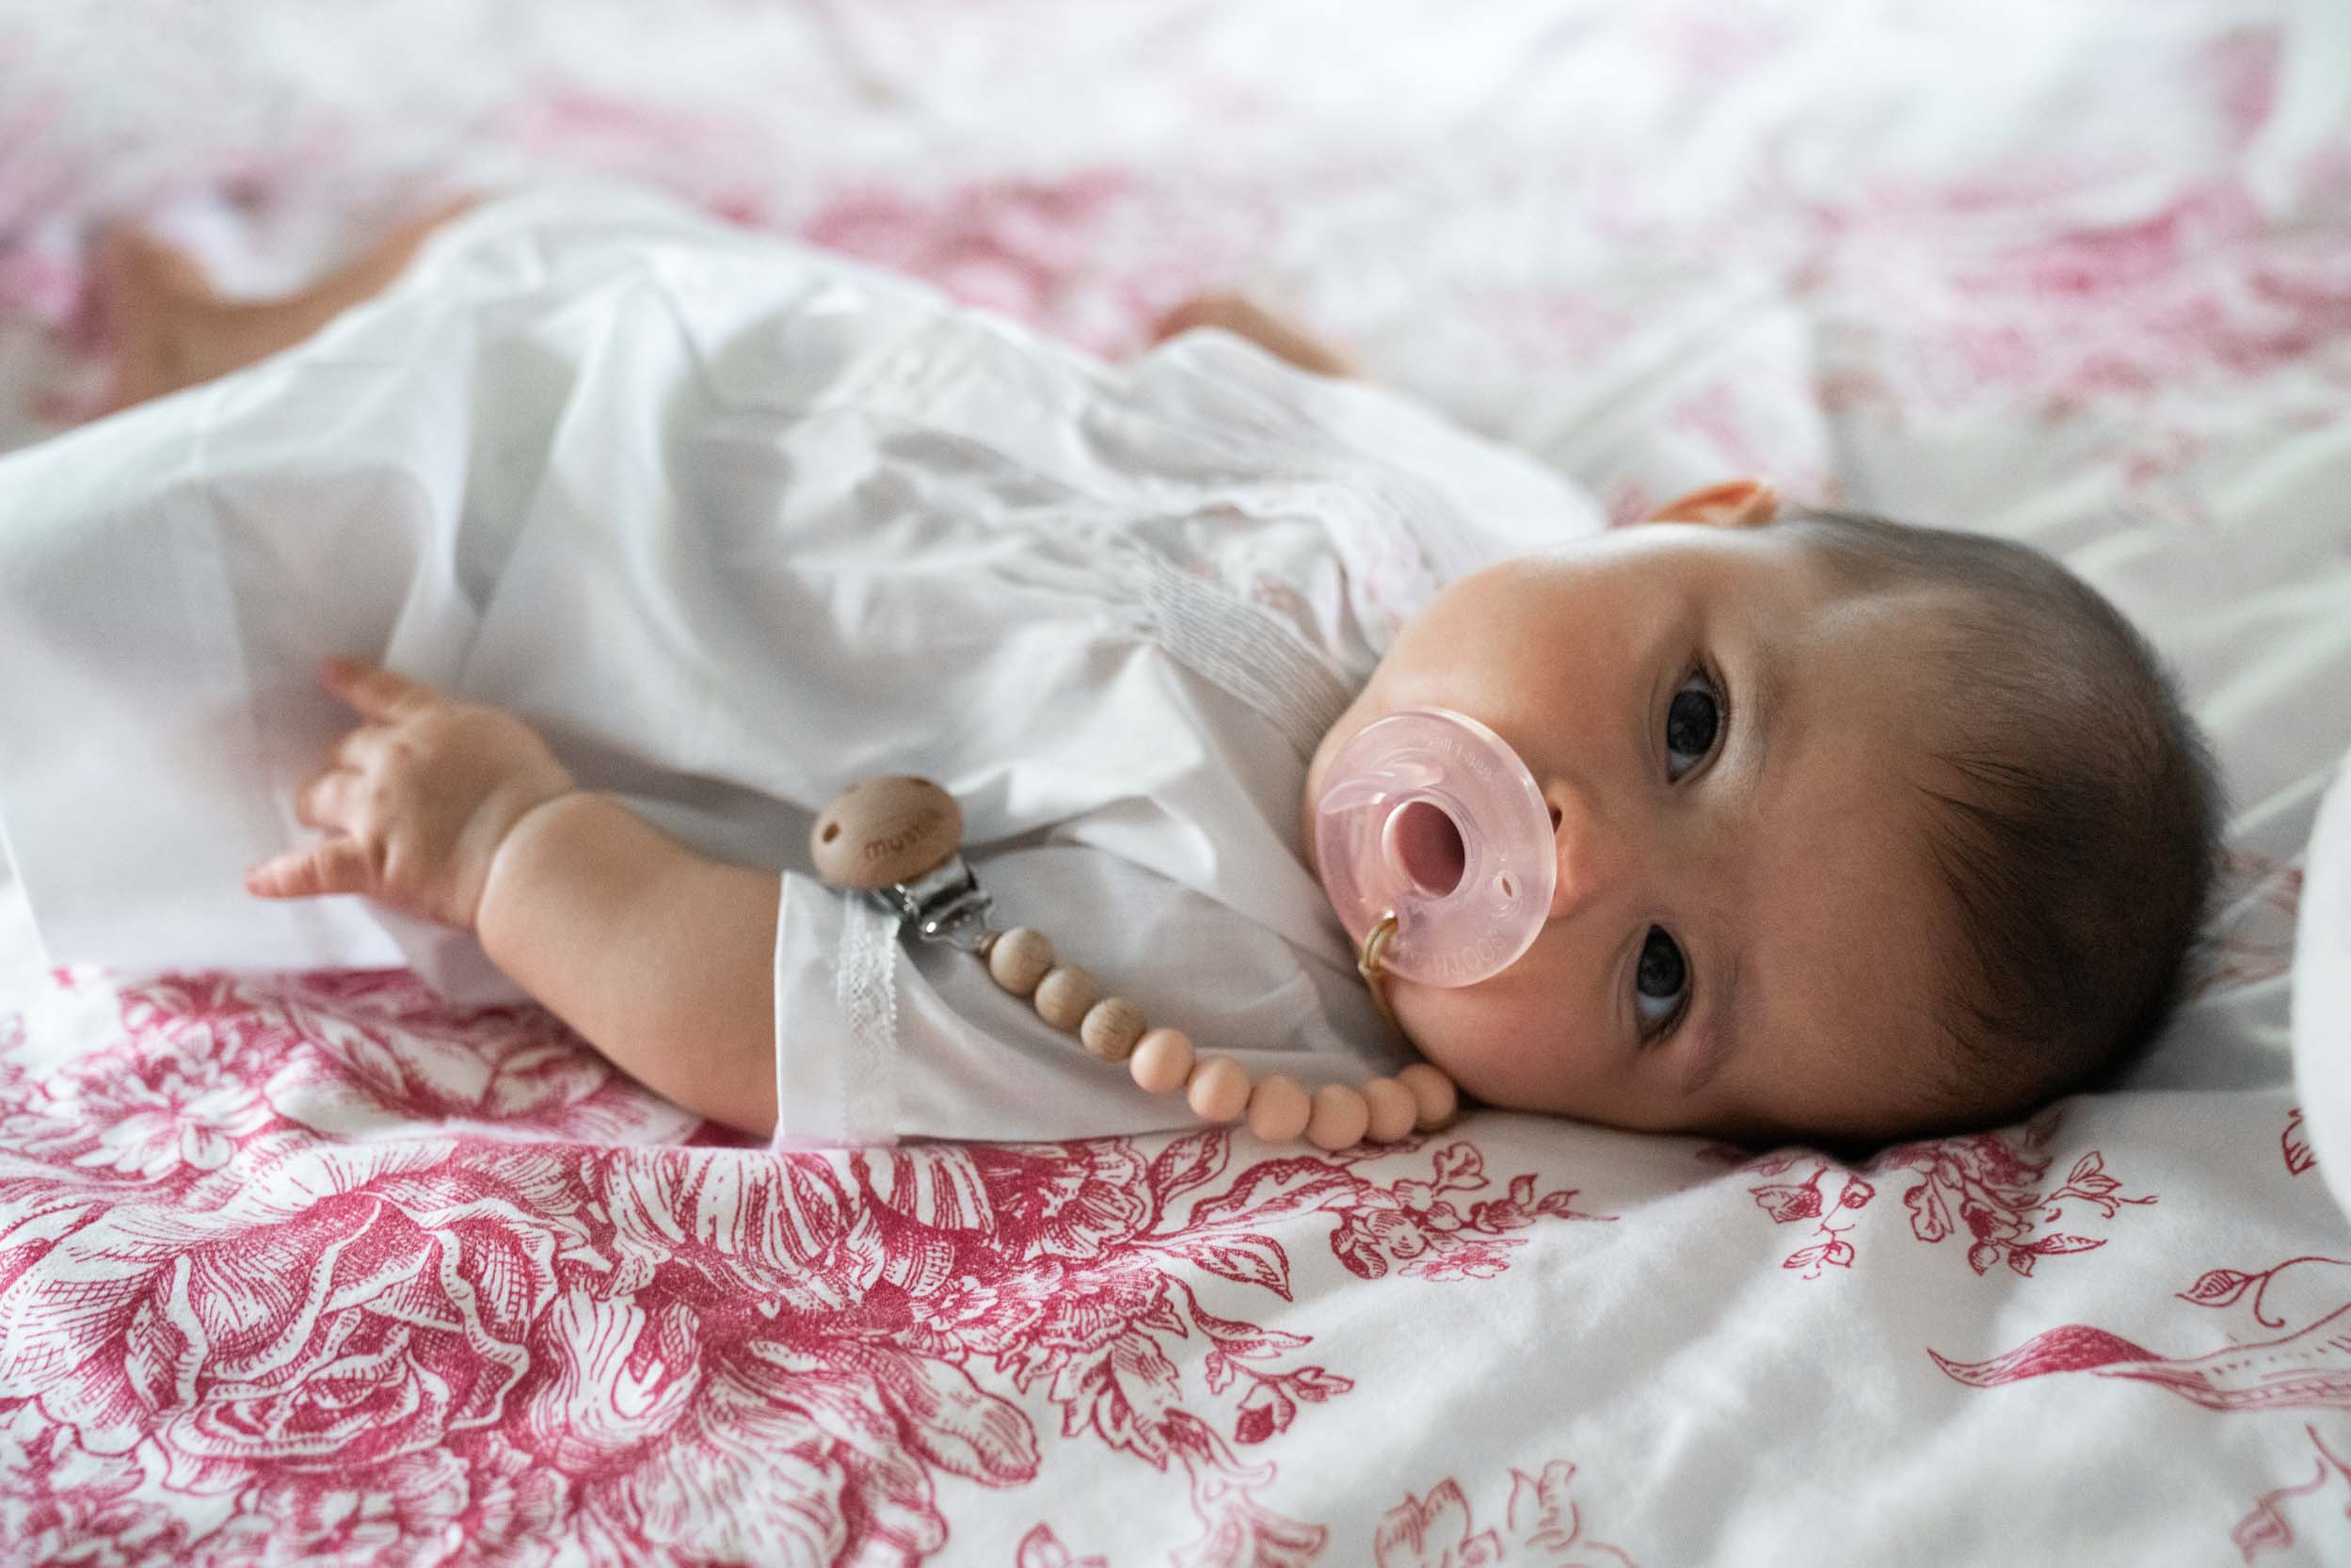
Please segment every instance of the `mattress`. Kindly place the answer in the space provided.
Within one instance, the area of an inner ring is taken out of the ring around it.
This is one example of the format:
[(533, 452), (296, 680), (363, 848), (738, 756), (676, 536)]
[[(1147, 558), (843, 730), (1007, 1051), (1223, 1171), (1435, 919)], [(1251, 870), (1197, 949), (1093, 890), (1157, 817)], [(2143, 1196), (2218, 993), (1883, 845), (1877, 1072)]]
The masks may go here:
[[(1767, 472), (1791, 495), (2024, 538), (2058, 552), (2150, 632), (2216, 744), (2232, 796), (2223, 888), (2178, 1019), (2120, 1080), (2010, 1127), (1844, 1160), (1802, 1146), (1755, 1151), (1483, 1111), (1415, 1144), (1324, 1156), (1227, 1133), (771, 1153), (635, 1089), (536, 1008), (452, 1008), (409, 972), (137, 973), (48, 965), (16, 888), (0, 889), (0, 1563), (1309, 1565), (2321, 1562), (2351, 1560), (2351, 1230), (2316, 1170), (2288, 1057), (2297, 916), (2314, 813), (2351, 737), (2351, 12), (2324, 0), (1991, 6), (1536, 3), (828, 5), (269, 7), (6, 3), (0, 28), (0, 445), (29, 443), (86, 414), (104, 377), (88, 258), (105, 226), (133, 221), (186, 245), (235, 291), (277, 290), (450, 192), (582, 171), (656, 183), (721, 214), (900, 268), (1108, 356), (1134, 352), (1160, 312), (1198, 289), (1238, 287), (1348, 347), (1371, 374), (1573, 474), (1621, 516), (1729, 473)], [(2305, 1008), (2306, 1044), (2351, 1034)]]

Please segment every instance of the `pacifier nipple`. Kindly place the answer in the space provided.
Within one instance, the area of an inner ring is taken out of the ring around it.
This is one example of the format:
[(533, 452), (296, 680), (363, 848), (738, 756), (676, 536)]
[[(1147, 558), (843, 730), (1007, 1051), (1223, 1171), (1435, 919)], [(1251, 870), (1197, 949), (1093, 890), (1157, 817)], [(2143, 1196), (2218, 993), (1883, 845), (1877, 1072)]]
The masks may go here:
[(1508, 967), (1529, 948), (1548, 916), (1557, 872), (1549, 810), (1529, 770), (1500, 737), (1476, 719), (1447, 710), (1416, 708), (1367, 725), (1335, 755), (1314, 821), (1318, 861), (1327, 894), (1351, 936), (1361, 946), (1392, 915), (1394, 929), (1376, 946), (1380, 967), (1409, 980), (1442, 986), (1475, 984)]

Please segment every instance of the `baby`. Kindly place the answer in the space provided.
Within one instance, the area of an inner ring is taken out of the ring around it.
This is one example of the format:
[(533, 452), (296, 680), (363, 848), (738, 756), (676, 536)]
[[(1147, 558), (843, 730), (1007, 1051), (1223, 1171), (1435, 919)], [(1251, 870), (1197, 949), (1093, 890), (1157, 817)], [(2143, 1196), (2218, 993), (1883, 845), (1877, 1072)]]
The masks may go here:
[[(1402, 1034), (1479, 1101), (1642, 1130), (1867, 1143), (2007, 1120), (2117, 1064), (2163, 1021), (2212, 881), (2219, 805), (2212, 764), (2148, 647), (2101, 597), (2043, 554), (1988, 538), (1779, 504), (1760, 479), (1712, 486), (1605, 534), (1566, 484), (1347, 377), (1337, 355), (1234, 299), (1203, 300), (1165, 324), (1225, 328), (1176, 336), (1123, 375), (870, 273), (644, 203), (537, 196), (413, 229), (302, 299), (249, 308), (212, 300), (168, 253), (121, 244), (109, 254), (126, 350), (115, 402), (146, 405), (3, 464), (0, 636), (0, 817), (54, 960), (396, 962), (356, 936), (219, 936), (246, 917), (216, 909), (132, 941), (161, 861), (98, 825), (101, 765), (26, 764), (23, 736), (125, 772), (235, 773), (240, 800), (168, 841), (274, 832), (250, 779), (291, 781), (294, 818), (325, 836), (251, 865), (245, 888), (270, 902), (344, 894), (461, 935), (621, 1068), (691, 1111), (764, 1136), (1076, 1135), (1174, 1121), (975, 982), (959, 954), (892, 955), (893, 934), (792, 870), (808, 811), (848, 778), (892, 770), (937, 776), (963, 800), (995, 895), (1161, 1020), (1306, 1079), (1356, 1080), (1399, 1059), (1304, 864), (1334, 753), (1385, 714), (1438, 707), (1482, 720), (1526, 761), (1549, 809), (1559, 878), (1541, 935), (1500, 974), (1463, 988), (1391, 984)], [(236, 737), (168, 744), (154, 731), (216, 691), (184, 670), (234, 644)], [(313, 763), (292, 754), (321, 715), (269, 678), (335, 648), (317, 679), (361, 720)], [(187, 688), (107, 728), (133, 687), (172, 679)], [(124, 654), (197, 598), (186, 639)], [(100, 575), (114, 633), (65, 601)], [(393, 918), (401, 956), (442, 952)]]

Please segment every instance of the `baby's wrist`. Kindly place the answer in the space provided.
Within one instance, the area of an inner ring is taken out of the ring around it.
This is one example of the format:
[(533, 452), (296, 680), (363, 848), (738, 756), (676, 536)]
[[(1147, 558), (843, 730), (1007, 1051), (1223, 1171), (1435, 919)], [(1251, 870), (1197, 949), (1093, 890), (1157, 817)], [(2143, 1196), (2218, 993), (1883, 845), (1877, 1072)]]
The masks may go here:
[(598, 803), (601, 798), (573, 784), (527, 803), (512, 814), (498, 832), (487, 858), (473, 913), (472, 927), (478, 934), (502, 886), (516, 881), (517, 868), (531, 856), (534, 844), (562, 826), (560, 820), (585, 806)]

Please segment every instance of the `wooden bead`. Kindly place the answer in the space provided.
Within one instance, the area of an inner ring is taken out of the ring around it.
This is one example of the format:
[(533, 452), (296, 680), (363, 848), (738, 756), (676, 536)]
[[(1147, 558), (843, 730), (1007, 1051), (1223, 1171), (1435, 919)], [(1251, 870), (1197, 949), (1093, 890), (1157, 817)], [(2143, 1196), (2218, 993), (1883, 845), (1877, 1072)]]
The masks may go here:
[(1186, 1087), (1196, 1059), (1192, 1043), (1181, 1031), (1159, 1027), (1144, 1032), (1128, 1060), (1129, 1072), (1137, 1085), (1147, 1092), (1158, 1094), (1170, 1093)]
[(1350, 1086), (1330, 1083), (1314, 1091), (1310, 1115), (1305, 1130), (1309, 1142), (1327, 1151), (1345, 1149), (1362, 1141), (1368, 1125), (1369, 1110), (1365, 1096)]
[(1024, 998), (1031, 996), (1054, 964), (1055, 956), (1051, 942), (1041, 933), (1023, 926), (1001, 933), (991, 944), (987, 954), (988, 970), (997, 984), (1009, 994)]
[(1090, 1054), (1107, 1063), (1126, 1062), (1145, 1032), (1146, 1022), (1141, 1010), (1128, 1000), (1113, 996), (1098, 1001), (1082, 1016), (1079, 1033), (1081, 1044)]
[(1413, 1132), (1417, 1117), (1417, 1103), (1409, 1089), (1394, 1078), (1376, 1078), (1366, 1082), (1361, 1090), (1368, 1108), (1367, 1140), (1377, 1143), (1394, 1143)]
[(1396, 1079), (1412, 1094), (1416, 1105), (1415, 1127), (1422, 1131), (1434, 1131), (1449, 1126), (1455, 1118), (1458, 1109), (1458, 1092), (1451, 1080), (1428, 1063), (1415, 1063), (1399, 1072)]
[(1306, 1092), (1295, 1080), (1278, 1073), (1256, 1082), (1251, 1092), (1247, 1108), (1247, 1124), (1250, 1131), (1261, 1140), (1271, 1143), (1289, 1143), (1298, 1139), (1307, 1127), (1312, 1104)]
[(1239, 1120), (1248, 1104), (1251, 1093), (1251, 1081), (1243, 1064), (1230, 1056), (1216, 1055), (1201, 1059), (1191, 1071), (1187, 1089), (1188, 1101), (1194, 1113), (1210, 1122), (1228, 1123)]
[(820, 877), (834, 887), (855, 889), (876, 889), (913, 880), (943, 863), (960, 848), (963, 817), (953, 798), (936, 783), (916, 776), (891, 776), (856, 781), (826, 806), (811, 830), (810, 852)]
[(1073, 1032), (1079, 1029), (1087, 1012), (1101, 999), (1101, 986), (1088, 971), (1077, 965), (1060, 964), (1048, 971), (1037, 985), (1033, 1000), (1036, 1012), (1053, 1028)]

